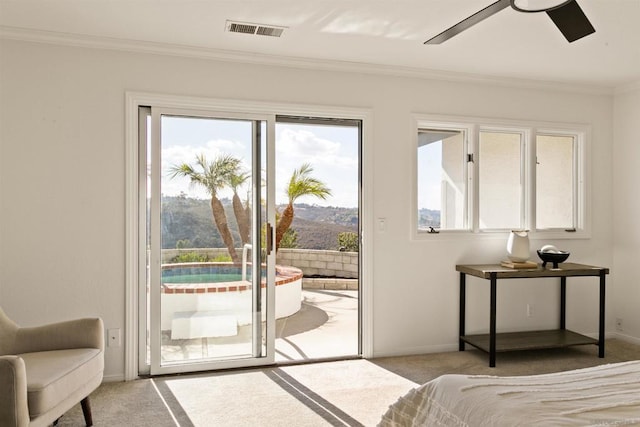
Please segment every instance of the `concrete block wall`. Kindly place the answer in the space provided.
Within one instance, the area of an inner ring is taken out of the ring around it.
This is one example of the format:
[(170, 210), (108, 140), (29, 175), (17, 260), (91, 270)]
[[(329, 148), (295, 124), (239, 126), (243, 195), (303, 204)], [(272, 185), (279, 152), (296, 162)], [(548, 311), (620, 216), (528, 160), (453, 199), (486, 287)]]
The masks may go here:
[(343, 278), (358, 278), (359, 266), (359, 254), (356, 252), (345, 252), (326, 250), (294, 249), (279, 249), (277, 256), (277, 263), (281, 265), (290, 265), (301, 269), (305, 277), (314, 276), (334, 277)]

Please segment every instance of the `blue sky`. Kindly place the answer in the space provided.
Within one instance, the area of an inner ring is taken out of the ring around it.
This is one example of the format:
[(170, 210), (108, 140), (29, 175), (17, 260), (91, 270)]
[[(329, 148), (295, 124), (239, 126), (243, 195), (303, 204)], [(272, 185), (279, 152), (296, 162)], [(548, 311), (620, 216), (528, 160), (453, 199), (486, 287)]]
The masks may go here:
[[(323, 181), (332, 190), (332, 196), (324, 200), (313, 198), (300, 198), (297, 202), (329, 206), (356, 207), (358, 203), (358, 128), (323, 125), (306, 125), (278, 123), (276, 127), (276, 204), (286, 203), (285, 186), (294, 169), (305, 163), (310, 163), (314, 169), (313, 176)], [(197, 154), (203, 153), (210, 160), (220, 155), (229, 154), (242, 159), (245, 170), (250, 170), (251, 150), (251, 127), (250, 122), (236, 120), (200, 119), (177, 117), (163, 117), (162, 126), (162, 194), (172, 196), (183, 192), (191, 197), (208, 198), (207, 193), (200, 188), (191, 186), (186, 178), (169, 178), (168, 170), (173, 165), (184, 163), (194, 163)], [(231, 197), (231, 190), (225, 190), (219, 195), (223, 197)], [(246, 197), (246, 191), (240, 197)]]
[(441, 210), (442, 160), (442, 141), (437, 141), (426, 145), (419, 147), (417, 155), (417, 178), (418, 182), (417, 199), (418, 209), (426, 208), (433, 210)]

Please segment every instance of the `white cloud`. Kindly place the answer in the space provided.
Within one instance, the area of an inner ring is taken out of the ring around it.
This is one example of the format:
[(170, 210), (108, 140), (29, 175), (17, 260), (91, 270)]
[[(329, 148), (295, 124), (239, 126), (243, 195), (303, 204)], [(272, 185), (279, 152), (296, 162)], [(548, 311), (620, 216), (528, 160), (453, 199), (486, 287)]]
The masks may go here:
[(298, 129), (284, 128), (277, 134), (276, 149), (276, 200), (278, 204), (287, 202), (286, 193), (286, 186), (293, 171), (304, 163), (310, 163), (314, 169), (313, 175), (324, 182), (332, 190), (332, 196), (324, 200), (311, 197), (298, 199), (298, 202), (325, 205), (355, 207), (358, 203), (358, 162), (357, 145), (355, 141), (351, 144), (338, 142), (318, 137), (313, 133), (305, 129)]
[(316, 137), (313, 133), (306, 130), (296, 130), (285, 128), (278, 134), (277, 147), (277, 151), (286, 153), (289, 155), (300, 157), (314, 157), (326, 155), (333, 155), (339, 151), (340, 145), (339, 143)]
[(342, 144), (318, 137), (311, 132), (306, 130), (295, 130), (288, 128), (284, 128), (278, 135), (276, 146), (276, 156), (282, 155), (289, 157), (300, 163), (325, 164), (329, 164), (338, 167), (350, 167), (357, 166), (357, 158), (345, 157), (342, 152), (343, 148)]

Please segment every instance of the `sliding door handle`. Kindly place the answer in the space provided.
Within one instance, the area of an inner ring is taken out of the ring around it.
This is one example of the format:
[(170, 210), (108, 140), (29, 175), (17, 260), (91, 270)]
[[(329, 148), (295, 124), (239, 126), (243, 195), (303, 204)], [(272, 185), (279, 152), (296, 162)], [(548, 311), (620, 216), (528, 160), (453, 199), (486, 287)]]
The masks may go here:
[(270, 255), (273, 250), (274, 250), (273, 233), (273, 228), (270, 223), (266, 223), (266, 243), (267, 255)]

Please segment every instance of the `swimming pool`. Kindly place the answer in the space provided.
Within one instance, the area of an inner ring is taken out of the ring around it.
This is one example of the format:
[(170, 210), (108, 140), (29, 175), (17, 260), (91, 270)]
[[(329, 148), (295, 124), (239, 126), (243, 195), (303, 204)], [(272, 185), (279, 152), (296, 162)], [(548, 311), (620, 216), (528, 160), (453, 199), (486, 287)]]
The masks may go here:
[[(183, 263), (162, 265), (161, 303), (162, 307), (162, 330), (170, 330), (175, 313), (207, 311), (235, 315), (239, 326), (252, 323), (252, 300), (250, 266), (247, 270), (247, 280), (242, 280), (241, 266), (230, 263)], [(275, 302), (275, 318), (287, 317), (300, 310), (302, 297), (302, 271), (294, 267), (276, 265)], [(262, 292), (262, 307), (266, 307), (265, 296), (266, 292)], [(264, 279), (261, 284), (263, 290), (266, 286)], [(262, 316), (264, 321), (267, 314), (263, 311)]]

